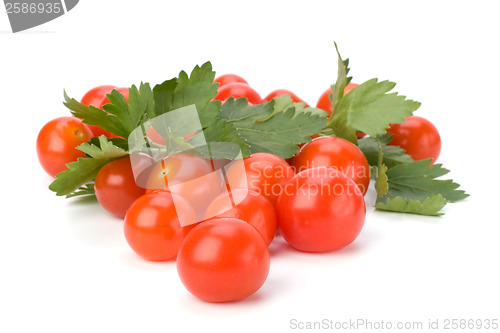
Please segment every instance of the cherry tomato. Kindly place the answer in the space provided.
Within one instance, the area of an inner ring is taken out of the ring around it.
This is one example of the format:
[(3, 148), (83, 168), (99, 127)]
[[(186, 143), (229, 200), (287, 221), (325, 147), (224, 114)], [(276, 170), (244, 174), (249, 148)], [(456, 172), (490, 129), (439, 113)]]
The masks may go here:
[[(227, 171), (227, 178), (231, 188), (247, 188), (253, 190), (267, 198), (275, 206), (278, 196), (281, 194), (283, 185), (296, 174), (287, 162), (279, 157), (269, 153), (255, 153), (250, 156), (233, 164)], [(240, 165), (243, 164), (244, 168)]]
[(80, 119), (73, 117), (60, 117), (50, 121), (42, 127), (38, 135), (36, 145), (37, 153), (39, 161), (44, 170), (50, 175), (54, 177), (59, 173), (67, 169), (66, 164), (76, 161), (79, 157), (85, 157), (85, 153), (75, 148), (79, 145), (90, 140), (92, 133), (88, 126), (83, 123)]
[[(101, 103), (106, 94), (110, 93), (114, 89), (118, 87), (110, 85), (101, 85), (103, 86), (98, 86), (89, 90), (82, 98), (80, 102), (88, 106), (93, 106), (101, 109)], [(100, 127), (96, 125), (87, 125), (91, 130), (94, 136), (99, 136), (104, 135), (109, 138), (118, 137), (109, 132), (104, 130)]]
[(271, 243), (276, 233), (277, 227), (276, 214), (273, 205), (263, 196), (252, 190), (242, 189), (234, 189), (229, 192), (225, 192), (216, 197), (209, 206), (205, 214), (206, 219), (214, 217), (225, 218), (231, 217), (240, 219), (247, 222), (258, 230), (268, 245)]
[(429, 158), (433, 158), (431, 164), (435, 162), (439, 155), (441, 150), (441, 140), (440, 135), (436, 127), (428, 120), (422, 117), (416, 116), (411, 116), (406, 118), (406, 121), (400, 124), (391, 124), (391, 125), (387, 132), (394, 135), (389, 145), (394, 145), (399, 146), (405, 150), (407, 154), (411, 156), (415, 160), (420, 160)]
[(127, 242), (134, 252), (146, 260), (157, 261), (165, 261), (175, 258), (184, 239), (190, 230), (196, 226), (196, 216), (194, 210), (183, 198), (169, 192), (165, 191), (146, 194), (140, 197), (131, 205), (126, 214), (124, 224), (124, 233)]
[(270, 267), (270, 253), (266, 243), (257, 230), (246, 222), (233, 218), (220, 218), (205, 221), (197, 225), (186, 237), (179, 251), (177, 259), (177, 268), (180, 279), (189, 292), (202, 300), (209, 302), (229, 302), (243, 299), (255, 293), (264, 283), (267, 278)]
[(225, 85), (221, 88), (219, 88), (218, 92), (214, 99), (219, 100), (223, 102), (225, 101), (230, 97), (234, 97), (235, 99), (245, 97), (243, 98), (247, 98), (250, 105), (262, 103), (262, 99), (258, 93), (252, 88), (247, 84), (239, 82), (232, 82), (234, 83), (229, 83)]
[(95, 180), (95, 193), (98, 201), (104, 209), (119, 218), (124, 218), (128, 209), (134, 201), (145, 193), (145, 189), (138, 186), (135, 181), (130, 159), (131, 158), (127, 156), (110, 162), (100, 169)]
[(362, 230), (366, 211), (363, 195), (354, 181), (337, 170), (325, 167), (318, 167), (305, 170), (299, 173), (286, 184), (283, 192), (278, 201), (277, 207), (278, 225), (281, 234), (288, 244), (298, 250), (308, 252), (324, 252), (336, 250), (345, 247), (354, 241)]
[(284, 95), (290, 95), (290, 96), (294, 102), (299, 103), (301, 102), (306, 104), (306, 107), (310, 107), (309, 106), (307, 103), (292, 92), (288, 90), (282, 89), (277, 89), (279, 90), (275, 90), (268, 94), (263, 100), (267, 101), (271, 101), (273, 98), (278, 97)]
[(228, 84), (231, 83), (237, 82), (245, 84), (249, 85), (248, 84), (248, 82), (240, 76), (233, 74), (225, 74), (215, 78), (214, 82), (218, 82), (219, 84), (219, 89), (223, 86)]
[(322, 136), (314, 139), (310, 142), (304, 145), (299, 153), (292, 158), (292, 165), (297, 173), (306, 169), (323, 166), (333, 168), (338, 170), (353, 180), (359, 187), (363, 195), (367, 192), (370, 180), (370, 170), (369, 165), (365, 156), (357, 146), (346, 140), (341, 138), (329, 136)]
[(168, 156), (159, 162), (158, 162), (151, 172), (147, 182), (147, 193), (157, 190), (168, 190), (173, 193), (180, 195), (190, 203), (197, 213), (199, 220), (203, 219), (205, 211), (208, 206), (213, 199), (222, 192), (223, 184), (211, 161), (196, 155), (188, 153), (179, 153)]
[[(316, 107), (322, 109), (330, 114), (331, 114), (332, 110), (331, 100), (330, 102), (329, 96), (331, 92), (331, 88), (328, 88), (327, 90), (323, 92), (317, 102), (317, 103)], [(351, 91), (353, 89), (359, 85), (355, 83), (350, 83), (345, 87), (344, 91), (344, 95)]]

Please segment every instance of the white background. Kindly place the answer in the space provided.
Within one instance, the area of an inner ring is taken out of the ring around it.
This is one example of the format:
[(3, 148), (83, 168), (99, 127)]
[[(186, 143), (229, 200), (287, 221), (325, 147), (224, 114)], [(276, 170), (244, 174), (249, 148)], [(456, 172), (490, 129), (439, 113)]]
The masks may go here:
[[(429, 320), (464, 319), (500, 319), (498, 256), (500, 252), (498, 205), (498, 142), (500, 53), (498, 47), (499, 7), (496, 1), (245, 1), (111, 1), (83, 0), (63, 17), (25, 32), (12, 34), (3, 7), (0, 13), (0, 77), (1, 155), (0, 282), (0, 332), (279, 332), (298, 331), (291, 326), (292, 319), (302, 322), (328, 320), (343, 322), (360, 318), (375, 322), (422, 321), (425, 332)], [(439, 161), (452, 171), (449, 175), (472, 196), (463, 202), (447, 205), (443, 217), (426, 217), (373, 211), (374, 194), (371, 190), (366, 197), (368, 211), (364, 230), (354, 244), (338, 252), (317, 255), (295, 252), (280, 240), (273, 244), (270, 277), (259, 292), (245, 301), (228, 304), (202, 303), (187, 292), (178, 279), (174, 262), (152, 263), (141, 260), (128, 248), (122, 233), (122, 222), (108, 214), (93, 201), (65, 200), (46, 189), (51, 180), (39, 166), (34, 148), (38, 131), (48, 120), (68, 113), (62, 103), (64, 89), (77, 100), (91, 87), (103, 84), (126, 86), (144, 81), (157, 84), (210, 59), (218, 74), (236, 73), (244, 77), (263, 96), (275, 88), (288, 88), (311, 104), (336, 78), (335, 40), (343, 57), (349, 57), (355, 83), (376, 77), (397, 82), (396, 91), (423, 103), (417, 113), (433, 121), (442, 134), (443, 150)]]

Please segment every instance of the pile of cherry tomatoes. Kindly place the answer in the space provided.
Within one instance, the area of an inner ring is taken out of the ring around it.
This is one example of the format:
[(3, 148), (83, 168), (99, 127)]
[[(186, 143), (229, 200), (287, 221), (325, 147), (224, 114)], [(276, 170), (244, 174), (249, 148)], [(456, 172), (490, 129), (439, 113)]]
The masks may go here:
[[(270, 267), (269, 246), (277, 233), (294, 249), (309, 252), (335, 251), (352, 243), (362, 230), (366, 212), (364, 197), (370, 183), (370, 169), (366, 157), (356, 145), (337, 137), (323, 136), (303, 145), (299, 153), (287, 161), (268, 153), (256, 153), (233, 164), (222, 179), (214, 170), (213, 161), (185, 152), (168, 156), (160, 161), (144, 160), (151, 165), (146, 175), (146, 187), (138, 185), (132, 169), (130, 156), (114, 160), (102, 167), (95, 180), (95, 192), (98, 202), (110, 213), (124, 220), (124, 235), (130, 247), (142, 258), (152, 261), (176, 260), (179, 277), (187, 289), (198, 298), (210, 302), (224, 302), (240, 300), (253, 294), (265, 283)], [(46, 172), (53, 177), (67, 169), (66, 164), (86, 155), (74, 148), (96, 136), (117, 137), (95, 125), (87, 125), (75, 117), (60, 117), (49, 122), (41, 129), (37, 141), (38, 158)], [(391, 143), (400, 146), (416, 160), (438, 157), (441, 145), (438, 131), (427, 119), (412, 116), (404, 123), (391, 126), (388, 132), (394, 135)], [(224, 101), (230, 97), (246, 97), (250, 104), (258, 104), (288, 93), (295, 102), (305, 102), (290, 91), (277, 89), (263, 99), (244, 79), (229, 73), (214, 79), (220, 84), (216, 100)], [(128, 99), (128, 89), (111, 86), (99, 86), (87, 92), (80, 101), (84, 104), (100, 107), (109, 102), (105, 95), (116, 88)], [(316, 106), (331, 113), (328, 88), (319, 99)], [(355, 88), (357, 84), (348, 84), (346, 92)]]

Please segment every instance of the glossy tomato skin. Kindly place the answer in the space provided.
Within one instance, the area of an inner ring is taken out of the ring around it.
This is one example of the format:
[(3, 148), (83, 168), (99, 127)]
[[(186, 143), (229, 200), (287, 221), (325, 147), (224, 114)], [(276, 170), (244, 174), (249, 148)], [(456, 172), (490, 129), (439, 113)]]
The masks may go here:
[(354, 241), (361, 231), (364, 223), (366, 210), (363, 196), (359, 188), (351, 179), (335, 169), (323, 167), (319, 167), (305, 170), (299, 173), (285, 185), (285, 189), (278, 201), (277, 207), (278, 225), (281, 234), (289, 245), (298, 250), (308, 252), (326, 252), (341, 249)]
[(267, 101), (271, 101), (273, 98), (285, 95), (290, 95), (290, 96), (295, 103), (299, 103), (301, 102), (306, 104), (306, 107), (310, 106), (303, 100), (297, 96), (297, 95), (290, 91), (285, 89), (277, 89), (268, 94), (263, 100)]
[(42, 127), (37, 137), (36, 148), (39, 161), (44, 170), (50, 175), (54, 177), (59, 173), (67, 169), (66, 164), (75, 161), (81, 157), (85, 157), (85, 153), (75, 148), (85, 142), (89, 141), (92, 136), (92, 132), (88, 126), (82, 123), (81, 119), (73, 117), (60, 117), (50, 121)]
[(124, 218), (128, 209), (136, 199), (145, 194), (145, 189), (138, 186), (135, 181), (130, 159), (128, 156), (110, 162), (100, 169), (95, 180), (95, 193), (98, 201), (104, 209), (119, 218)]
[[(102, 85), (93, 88), (88, 91), (81, 99), (81, 103), (89, 106), (93, 106), (101, 109), (101, 104), (104, 97), (114, 89), (118, 87), (110, 85)], [(104, 130), (99, 126), (95, 125), (88, 125), (92, 132), (95, 137), (99, 136), (104, 135), (109, 138), (118, 137), (109, 132)]]
[[(231, 166), (227, 172), (227, 178), (231, 188), (247, 188), (257, 192), (267, 198), (274, 206), (278, 197), (281, 193), (284, 184), (295, 175), (294, 171), (286, 161), (275, 155), (268, 153), (254, 153), (251, 156), (238, 161)], [(244, 168), (240, 167), (243, 162)]]
[(124, 224), (124, 233), (127, 242), (134, 252), (143, 258), (150, 261), (167, 261), (175, 258), (184, 239), (191, 229), (195, 227), (196, 217), (194, 210), (183, 198), (166, 191), (152, 193), (146, 194), (140, 197), (131, 205), (126, 214)]
[[(323, 92), (320, 96), (317, 102), (316, 107), (322, 109), (330, 114), (331, 114), (332, 110), (331, 101), (330, 103), (329, 95), (331, 92), (331, 88), (329, 88)], [(346, 87), (344, 91), (344, 95), (346, 94), (356, 87), (360, 85), (359, 84), (353, 83), (349, 83)]]
[(242, 189), (234, 189), (229, 192), (225, 192), (216, 197), (209, 206), (205, 214), (205, 219), (214, 218), (238, 218), (248, 223), (257, 229), (268, 245), (272, 242), (277, 230), (277, 226), (276, 213), (274, 208), (270, 201), (263, 196), (252, 190)]
[(441, 147), (441, 137), (436, 127), (427, 119), (419, 116), (411, 116), (406, 118), (406, 121), (400, 124), (391, 124), (391, 127), (386, 131), (394, 136), (389, 144), (399, 146), (405, 150), (407, 154), (411, 156), (415, 160), (420, 160), (430, 158), (432, 158), (432, 165), (440, 155)]
[(220, 218), (208, 220), (198, 224), (187, 236), (179, 251), (177, 259), (177, 268), (180, 279), (189, 292), (202, 300), (209, 302), (228, 302), (241, 300), (255, 293), (264, 283), (268, 276), (270, 265), (270, 253), (266, 243), (257, 230), (246, 222), (233, 218)]
[(229, 83), (219, 88), (218, 92), (214, 99), (224, 102), (230, 97), (234, 97), (235, 99), (245, 97), (243, 98), (247, 98), (250, 105), (258, 104), (262, 103), (262, 99), (260, 95), (252, 88), (247, 84), (239, 82), (232, 82), (234, 83)]
[(224, 74), (214, 79), (214, 83), (215, 82), (219, 83), (219, 88), (220, 88), (230, 83), (238, 82), (240, 83), (247, 84), (248, 86), (248, 82), (243, 78), (242, 77), (235, 74)]
[(359, 187), (363, 195), (367, 192), (370, 180), (370, 168), (366, 157), (358, 147), (352, 143), (344, 139), (330, 136), (322, 136), (314, 139), (302, 147), (300, 152), (293, 157), (292, 161), (292, 165), (297, 173), (306, 169), (324, 166), (336, 169), (343, 173), (354, 181)]
[(203, 219), (205, 210), (213, 199), (222, 192), (223, 186), (222, 180), (217, 173), (212, 161), (196, 155), (188, 153), (179, 153), (168, 156), (159, 162), (158, 162), (151, 172), (148, 178), (146, 192), (149, 193), (156, 190), (167, 190), (181, 196), (191, 204), (197, 213), (200, 220)]

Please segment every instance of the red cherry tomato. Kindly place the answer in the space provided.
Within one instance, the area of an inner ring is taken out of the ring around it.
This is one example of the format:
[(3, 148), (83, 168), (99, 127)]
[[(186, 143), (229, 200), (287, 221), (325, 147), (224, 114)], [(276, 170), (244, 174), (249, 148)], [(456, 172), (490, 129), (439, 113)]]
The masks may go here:
[(223, 184), (219, 176), (215, 171), (212, 161), (190, 153), (179, 153), (168, 156), (159, 162), (158, 162), (151, 172), (147, 182), (147, 194), (156, 190), (168, 190), (173, 193), (180, 195), (190, 203), (197, 213), (199, 220), (203, 219), (205, 211), (208, 206), (213, 199), (222, 192)]
[(354, 241), (361, 231), (364, 223), (366, 210), (363, 196), (359, 188), (351, 179), (335, 169), (322, 167), (303, 170), (287, 183), (277, 205), (278, 226), (281, 234), (288, 244), (297, 250), (309, 252), (324, 252), (336, 250), (345, 247)]
[[(278, 196), (281, 194), (283, 185), (295, 175), (294, 171), (287, 162), (275, 155), (267, 153), (255, 153), (248, 157), (234, 163), (227, 171), (227, 178), (231, 188), (247, 188), (253, 190), (267, 198), (275, 206)], [(244, 168), (241, 166), (243, 162)]]
[(112, 214), (120, 218), (124, 218), (128, 209), (134, 201), (145, 193), (145, 189), (138, 186), (135, 181), (130, 159), (128, 156), (110, 162), (100, 169), (95, 180), (95, 193), (98, 201), (102, 207)]
[(66, 164), (76, 161), (79, 157), (85, 157), (85, 153), (75, 148), (79, 145), (90, 140), (92, 133), (88, 126), (82, 123), (80, 119), (73, 117), (61, 117), (52, 120), (43, 126), (38, 135), (36, 145), (37, 153), (39, 161), (44, 170), (50, 175), (54, 177), (59, 173), (67, 169)]
[(218, 92), (214, 99), (224, 102), (230, 97), (234, 97), (235, 99), (244, 97), (248, 99), (248, 101), (251, 105), (258, 104), (262, 103), (262, 99), (258, 93), (252, 88), (247, 84), (239, 82), (232, 82), (234, 83), (229, 83), (225, 85), (221, 88), (219, 88)]
[(358, 147), (350, 142), (341, 138), (329, 136), (319, 137), (304, 145), (299, 153), (292, 158), (292, 165), (297, 173), (306, 169), (324, 166), (336, 169), (352, 179), (359, 187), (363, 195), (366, 194), (370, 180), (370, 169), (366, 157)]
[(240, 189), (234, 189), (229, 192), (222, 193), (213, 200), (207, 209), (205, 216), (207, 219), (212, 217), (225, 218), (231, 217), (240, 219), (247, 222), (258, 230), (268, 245), (271, 243), (276, 233), (277, 227), (276, 214), (273, 205), (263, 196), (252, 190)]
[(411, 116), (406, 118), (406, 122), (399, 124), (391, 124), (391, 127), (386, 131), (394, 136), (389, 144), (399, 146), (405, 150), (407, 154), (411, 156), (415, 160), (420, 160), (429, 158), (433, 158), (431, 164), (435, 162), (439, 155), (441, 150), (441, 140), (440, 135), (436, 127), (428, 120), (422, 117), (416, 116)]
[(266, 243), (257, 230), (246, 222), (233, 218), (221, 218), (208, 220), (197, 225), (186, 237), (179, 251), (177, 259), (177, 268), (180, 279), (189, 292), (202, 300), (209, 302), (228, 302), (241, 300), (255, 293), (264, 283), (267, 278), (270, 266), (270, 253)]
[(194, 210), (183, 198), (169, 192), (165, 191), (146, 194), (138, 198), (129, 208), (125, 217), (124, 226), (124, 233), (127, 242), (134, 252), (146, 260), (157, 261), (165, 261), (175, 258), (184, 239), (190, 230), (195, 227), (196, 217)]
[[(82, 98), (80, 102), (88, 106), (93, 106), (101, 109), (101, 103), (106, 94), (110, 93), (114, 89), (118, 87), (110, 85), (101, 85), (103, 86), (98, 86), (89, 90)], [(94, 136), (99, 136), (104, 135), (109, 138), (118, 137), (109, 132), (104, 130), (100, 127), (96, 125), (87, 125), (91, 130)]]
[(299, 103), (301, 102), (306, 104), (306, 107), (310, 107), (309, 106), (307, 103), (292, 92), (288, 90), (282, 89), (277, 89), (279, 90), (275, 90), (268, 94), (263, 100), (267, 101), (271, 101), (273, 98), (278, 97), (284, 95), (290, 95), (290, 96), (294, 102)]
[(219, 84), (219, 89), (224, 86), (230, 83), (238, 82), (240, 83), (247, 84), (248, 86), (248, 82), (240, 76), (233, 74), (225, 74), (215, 78), (214, 82), (220, 83)]
[[(322, 109), (330, 114), (331, 114), (332, 110), (331, 102), (329, 98), (329, 96), (331, 92), (331, 88), (328, 88), (327, 90), (323, 92), (318, 100), (316, 107)], [(353, 89), (359, 85), (355, 83), (350, 83), (345, 87), (344, 91), (344, 95), (351, 91)]]

